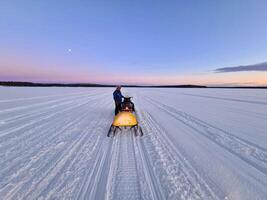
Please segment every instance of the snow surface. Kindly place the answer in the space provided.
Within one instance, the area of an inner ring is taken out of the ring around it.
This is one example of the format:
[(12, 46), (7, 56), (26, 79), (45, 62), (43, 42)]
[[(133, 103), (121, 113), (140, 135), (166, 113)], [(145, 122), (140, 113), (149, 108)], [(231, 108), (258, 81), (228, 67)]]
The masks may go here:
[(112, 138), (105, 137), (113, 118), (114, 106), (112, 98), (113, 88), (26, 88), (0, 87), (0, 199), (128, 199), (160, 199), (236, 199), (240, 200), (267, 199), (267, 90), (215, 89), (169, 89), (123, 88), (123, 92), (132, 95), (136, 106), (138, 119), (144, 131), (144, 137), (134, 137), (131, 132), (123, 129), (122, 133)]

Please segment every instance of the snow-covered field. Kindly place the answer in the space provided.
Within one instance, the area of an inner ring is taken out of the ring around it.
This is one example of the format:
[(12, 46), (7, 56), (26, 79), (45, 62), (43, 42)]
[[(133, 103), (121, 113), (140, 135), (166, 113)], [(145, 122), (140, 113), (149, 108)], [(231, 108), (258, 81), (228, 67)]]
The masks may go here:
[(87, 199), (91, 200), (114, 199), (148, 199), (174, 199), (236, 199), (240, 200), (267, 199), (267, 90), (211, 89), (173, 89), (123, 88), (122, 92), (133, 96), (137, 111), (137, 115), (144, 132), (144, 137), (135, 137), (125, 130), (115, 137), (109, 139), (106, 135), (113, 118), (113, 103), (112, 96), (113, 88), (22, 88), (0, 87), (0, 199)]

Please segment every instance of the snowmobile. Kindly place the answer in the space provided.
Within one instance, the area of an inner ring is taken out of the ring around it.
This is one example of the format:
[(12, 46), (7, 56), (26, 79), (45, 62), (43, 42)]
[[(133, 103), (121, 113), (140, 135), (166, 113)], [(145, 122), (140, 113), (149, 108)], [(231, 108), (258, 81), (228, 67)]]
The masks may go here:
[(129, 128), (134, 131), (135, 136), (139, 136), (137, 135), (143, 136), (143, 132), (141, 127), (138, 124), (137, 118), (136, 117), (135, 108), (133, 103), (131, 100), (132, 97), (124, 97), (124, 101), (121, 104), (121, 109), (120, 111), (114, 118), (112, 125), (111, 125), (107, 135), (109, 138), (111, 135), (115, 136), (117, 131), (118, 130), (122, 131), (123, 126), (125, 129)]

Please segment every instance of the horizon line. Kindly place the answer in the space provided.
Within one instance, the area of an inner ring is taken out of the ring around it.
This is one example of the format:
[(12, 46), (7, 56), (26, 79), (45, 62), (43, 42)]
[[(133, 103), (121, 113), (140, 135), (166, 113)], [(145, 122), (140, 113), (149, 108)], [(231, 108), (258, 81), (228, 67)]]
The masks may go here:
[(53, 86), (70, 87), (74, 86), (79, 87), (79, 86), (84, 87), (115, 87), (119, 85), (123, 86), (124, 87), (165, 87), (169, 88), (173, 87), (173, 88), (177, 87), (200, 88), (266, 88), (267, 90), (267, 85), (256, 86), (254, 85), (230, 85), (228, 86), (224, 84), (205, 85), (199, 84), (159, 84), (155, 85), (151, 84), (143, 85), (145, 84), (117, 84), (91, 83), (89, 82), (85, 83), (81, 83), (77, 82), (73, 83), (47, 82), (41, 82), (21, 81), (1, 81), (0, 79), (0, 86), (15, 86), (13, 87), (20, 86), (28, 86), (32, 87), (41, 86), (46, 87)]

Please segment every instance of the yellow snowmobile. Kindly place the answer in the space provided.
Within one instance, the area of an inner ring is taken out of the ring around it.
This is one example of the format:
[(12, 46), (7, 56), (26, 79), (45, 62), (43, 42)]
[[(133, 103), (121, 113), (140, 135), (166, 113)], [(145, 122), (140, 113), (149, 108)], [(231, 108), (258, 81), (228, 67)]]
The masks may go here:
[(134, 105), (132, 101), (131, 102), (131, 97), (124, 97), (124, 101), (121, 104), (121, 109), (119, 113), (115, 116), (112, 124), (108, 132), (108, 135), (106, 136), (110, 137), (111, 135), (115, 136), (118, 129), (121, 131), (122, 129), (122, 127), (127, 128), (133, 129), (134, 131), (135, 136), (139, 136), (137, 135), (143, 136), (143, 132), (141, 128), (138, 124), (137, 118), (136, 118)]

